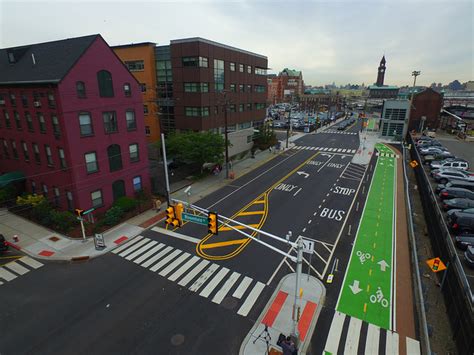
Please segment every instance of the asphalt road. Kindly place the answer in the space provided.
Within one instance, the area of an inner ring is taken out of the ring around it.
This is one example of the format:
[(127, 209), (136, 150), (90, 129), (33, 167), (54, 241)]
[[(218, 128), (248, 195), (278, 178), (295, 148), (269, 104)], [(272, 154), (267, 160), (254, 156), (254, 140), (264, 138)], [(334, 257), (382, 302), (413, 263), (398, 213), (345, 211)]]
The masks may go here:
[[(206, 293), (209, 283), (195, 292), (179, 284), (179, 279), (173, 282), (159, 274), (115, 253), (82, 264), (48, 264), (1, 286), (2, 309), (0, 313), (0, 354), (39, 353), (43, 354), (110, 353), (118, 354), (149, 353), (184, 354), (236, 354), (243, 339), (261, 312), (280, 277), (291, 271), (292, 263), (284, 263), (282, 256), (234, 231), (221, 230), (217, 236), (207, 236), (207, 227), (189, 223), (175, 232), (197, 239), (199, 243), (172, 237), (155, 230), (148, 230), (141, 234), (155, 243), (163, 244), (179, 253), (203, 253), (218, 270), (217, 275), (227, 272), (216, 288)], [(366, 185), (371, 168), (366, 173), (364, 168), (350, 163), (352, 153), (342, 153), (342, 148), (355, 151), (359, 145), (357, 124), (346, 131), (306, 135), (296, 142), (299, 148), (288, 151), (195, 204), (241, 222), (253, 224), (270, 233), (283, 237), (291, 229), (294, 240), (299, 234), (315, 240), (317, 254), (311, 257), (312, 269), (306, 263), (303, 269), (325, 280), (330, 272), (334, 275), (334, 281), (328, 287), (325, 307), (334, 307), (350, 253), (355, 228), (365, 200)], [(231, 273), (251, 283), (241, 298), (227, 296), (219, 302), (210, 302), (216, 299), (219, 289)], [(262, 285), (261, 293), (256, 296), (247, 312), (241, 312), (257, 285)], [(267, 243), (285, 249), (285, 245), (261, 236)], [(314, 349), (323, 341), (316, 332), (312, 342)], [(325, 326), (323, 309), (321, 327)]]

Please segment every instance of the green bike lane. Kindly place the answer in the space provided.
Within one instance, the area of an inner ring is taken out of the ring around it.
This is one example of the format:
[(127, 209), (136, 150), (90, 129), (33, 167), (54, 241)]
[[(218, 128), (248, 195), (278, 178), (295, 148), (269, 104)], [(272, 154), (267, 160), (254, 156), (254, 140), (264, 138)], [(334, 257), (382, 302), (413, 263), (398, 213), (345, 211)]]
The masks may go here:
[(377, 144), (376, 148), (379, 154), (361, 219), (336, 308), (338, 311), (365, 321), (386, 329), (392, 329), (392, 312), (395, 301), (392, 297), (394, 290), (392, 274), (393, 270), (395, 236), (394, 194), (395, 190), (396, 156), (392, 150), (383, 144)]

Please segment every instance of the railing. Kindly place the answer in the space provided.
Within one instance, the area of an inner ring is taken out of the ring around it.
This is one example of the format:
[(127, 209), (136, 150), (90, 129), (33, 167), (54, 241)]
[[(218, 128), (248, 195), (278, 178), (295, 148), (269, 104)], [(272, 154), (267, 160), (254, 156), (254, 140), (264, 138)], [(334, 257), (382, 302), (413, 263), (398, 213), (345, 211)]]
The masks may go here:
[(415, 170), (415, 174), (420, 195), (431, 245), (436, 256), (440, 257), (448, 266), (443, 276), (444, 280), (442, 284), (441, 291), (443, 294), (448, 315), (450, 321), (454, 339), (460, 354), (470, 354), (474, 352), (474, 318), (473, 311), (474, 299), (472, 290), (466, 276), (462, 263), (457, 253), (442, 211), (439, 206), (428, 177), (423, 167), (421, 159), (416, 149), (412, 136), (408, 133), (407, 138), (408, 144), (411, 144), (410, 154), (412, 159), (417, 161), (419, 165)]

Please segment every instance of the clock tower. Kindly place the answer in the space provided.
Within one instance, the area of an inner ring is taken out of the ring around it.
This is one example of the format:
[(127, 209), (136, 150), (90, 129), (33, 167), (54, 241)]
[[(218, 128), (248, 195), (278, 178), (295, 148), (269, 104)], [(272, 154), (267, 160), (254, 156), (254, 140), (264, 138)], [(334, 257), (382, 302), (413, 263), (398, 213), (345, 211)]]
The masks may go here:
[(385, 58), (385, 56), (383, 56), (380, 62), (380, 64), (378, 68), (378, 73), (377, 77), (376, 86), (383, 86), (384, 80), (384, 76), (386, 68), (385, 63), (386, 63)]

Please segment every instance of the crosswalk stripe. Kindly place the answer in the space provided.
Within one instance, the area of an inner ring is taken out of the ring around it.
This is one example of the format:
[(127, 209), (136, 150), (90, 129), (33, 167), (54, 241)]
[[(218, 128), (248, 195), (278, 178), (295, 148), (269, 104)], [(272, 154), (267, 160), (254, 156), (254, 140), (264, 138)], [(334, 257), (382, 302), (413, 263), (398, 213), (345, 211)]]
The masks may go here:
[(319, 147), (318, 150), (321, 151), (325, 148), (322, 147)]
[(206, 286), (201, 292), (199, 295), (207, 298), (219, 283), (230, 270), (224, 267), (223, 267)]
[(360, 334), (360, 330), (362, 325), (362, 321), (361, 320), (351, 316), (350, 320), (347, 338), (345, 343), (344, 354), (357, 354), (358, 347)]
[(346, 151), (346, 149), (342, 149), (342, 152), (345, 153)]
[(213, 263), (207, 268), (191, 286), (188, 290), (195, 292), (206, 282), (219, 267), (219, 265)]
[(380, 328), (374, 325), (369, 323), (368, 325), (367, 340), (366, 338), (365, 353), (368, 354), (374, 354), (378, 353), (379, 349)]
[(139, 264), (150, 256), (154, 254), (165, 246), (166, 245), (161, 243), (156, 246), (152, 248), (152, 249), (141, 256), (133, 261), (134, 263)]
[(112, 249), (112, 253), (116, 254), (127, 248), (132, 245), (136, 243), (142, 239), (143, 239), (143, 236), (140, 235), (118, 247), (113, 250)]
[(343, 151), (342, 150), (342, 148), (340, 148), (336, 151), (339, 152)]
[(209, 260), (207, 260), (203, 259), (200, 263), (193, 268), (190, 273), (187, 274), (178, 284), (178, 285), (182, 286), (186, 286), (200, 271), (210, 263)]
[(410, 355), (416, 355), (421, 354), (420, 347), (420, 343), (412, 338), (406, 337), (406, 353)]
[(399, 353), (399, 337), (398, 333), (387, 330), (386, 335), (386, 355), (398, 355)]
[(302, 148), (302, 146), (296, 146), (294, 147), (298, 150), (301, 150)]
[(189, 253), (185, 252), (184, 253), (171, 263), (162, 270), (159, 273), (159, 275), (164, 277), (167, 275), (179, 265), (187, 259), (190, 255)]
[(351, 153), (355, 154), (356, 152), (356, 150), (354, 149), (350, 151), (352, 152)]
[(1, 267), (0, 268), (0, 278), (2, 278), (6, 281), (10, 281), (16, 278), (17, 276), (11, 272)]
[(19, 275), (23, 275), (29, 272), (30, 270), (26, 268), (14, 261), (4, 265), (4, 267), (5, 267)]
[(328, 352), (332, 354), (337, 354), (338, 350), (339, 342), (341, 335), (345, 319), (345, 315), (339, 312), (335, 312), (327, 339), (325, 347), (325, 352)]
[(327, 151), (329, 149), (327, 147), (323, 149), (323, 151)]
[(167, 264), (176, 257), (183, 252), (179, 249), (175, 249), (174, 251), (165, 257), (156, 264), (149, 268), (150, 271), (155, 272), (160, 269)]
[(169, 246), (168, 246), (157, 254), (152, 257), (140, 265), (141, 266), (145, 268), (149, 267), (152, 264), (156, 261), (161, 258), (172, 250), (173, 250), (173, 248)]
[(133, 245), (120, 253), (119, 256), (124, 257), (128, 255), (142, 246), (150, 241), (150, 239), (146, 238), (144, 238), (144, 239)]
[(215, 295), (212, 300), (213, 303), (220, 304), (227, 294), (232, 286), (233, 286), (240, 276), (240, 273), (234, 271), (221, 288)]
[(315, 150), (317, 148), (315, 147), (311, 147), (311, 150)]
[(238, 287), (234, 292), (232, 296), (238, 299), (240, 299), (243, 295), (251, 283), (252, 281), (251, 277), (245, 276), (243, 280), (241, 282)]
[(41, 263), (34, 259), (29, 257), (30, 256), (25, 256), (21, 258), (16, 261), (20, 261), (25, 264), (35, 269), (37, 269), (43, 266), (44, 264)]
[(261, 282), (257, 282), (238, 311), (237, 314), (244, 316), (247, 316), (256, 301), (260, 294), (263, 290), (265, 285)]
[(168, 278), (171, 281), (175, 281), (185, 272), (194, 264), (201, 259), (197, 256), (194, 256), (189, 260), (176, 271)]
[(152, 240), (151, 241), (143, 246), (139, 249), (127, 256), (126, 255), (126, 260), (131, 260), (133, 259), (144, 252), (152, 247), (159, 242)]

